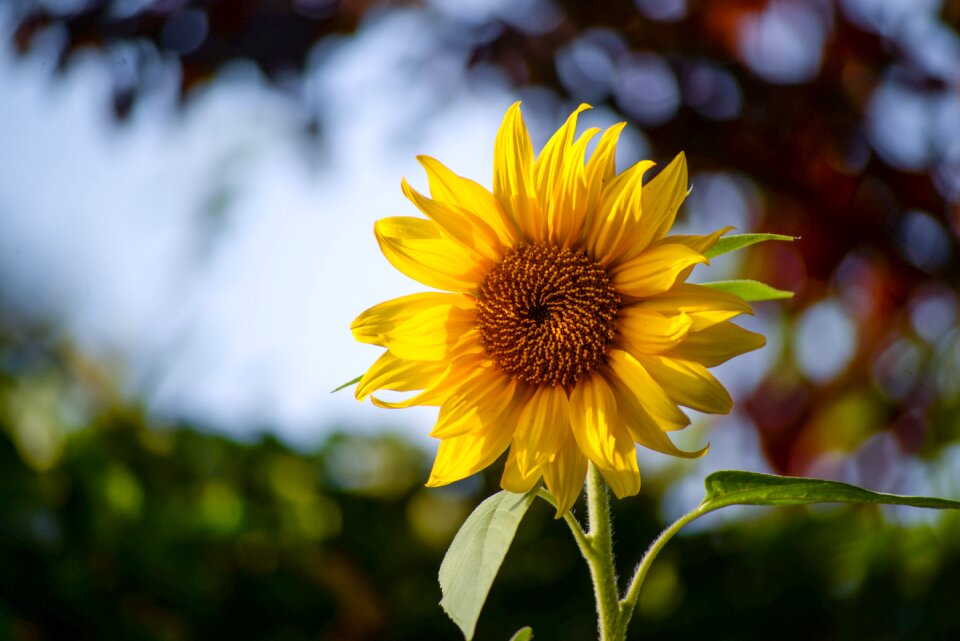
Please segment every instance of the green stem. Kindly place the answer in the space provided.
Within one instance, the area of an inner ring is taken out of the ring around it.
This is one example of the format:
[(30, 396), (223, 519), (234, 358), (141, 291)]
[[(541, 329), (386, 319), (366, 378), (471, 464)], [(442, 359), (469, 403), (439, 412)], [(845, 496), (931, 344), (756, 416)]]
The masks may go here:
[(591, 463), (587, 474), (587, 495), (589, 531), (586, 537), (588, 544), (587, 548), (582, 550), (589, 567), (594, 586), (597, 607), (600, 641), (624, 641), (625, 626), (621, 626), (621, 612), (614, 563), (609, 502), (605, 482), (596, 467)]
[(621, 615), (621, 638), (625, 638), (627, 627), (637, 602), (642, 584), (652, 564), (661, 550), (672, 537), (683, 527), (701, 516), (712, 511), (717, 508), (701, 505), (684, 515), (662, 532), (646, 551), (640, 563), (637, 567), (626, 594), (619, 604)]
[[(585, 556), (590, 547), (590, 543), (580, 524), (568, 509), (563, 515), (563, 518), (569, 527), (579, 548)], [(538, 488), (538, 496), (546, 501), (556, 509), (557, 504), (554, 498), (544, 487)]]

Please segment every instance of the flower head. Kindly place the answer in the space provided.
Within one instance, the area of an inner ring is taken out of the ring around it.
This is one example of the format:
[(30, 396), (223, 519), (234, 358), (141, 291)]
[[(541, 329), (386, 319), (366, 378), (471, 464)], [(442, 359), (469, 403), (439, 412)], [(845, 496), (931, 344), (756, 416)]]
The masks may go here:
[[(727, 229), (701, 236), (666, 236), (687, 191), (686, 163), (682, 153), (645, 185), (641, 179), (654, 163), (645, 160), (618, 174), (613, 161), (623, 122), (604, 131), (588, 160), (585, 152), (597, 129), (575, 136), (579, 107), (550, 139), (536, 160), (518, 102), (508, 110), (496, 139), (492, 192), (428, 157), (418, 157), (428, 176), (430, 199), (402, 182), (403, 192), (426, 217), (393, 217), (376, 222), (375, 235), (385, 256), (399, 271), (435, 290), (392, 299), (363, 312), (351, 325), (355, 339), (387, 349), (357, 384), (356, 396), (384, 407), (439, 406), (439, 416), (431, 435), (442, 440), (428, 483), (431, 487), (457, 481), (488, 466), (509, 449), (501, 484), (507, 490), (525, 493), (543, 478), (563, 514), (575, 501), (583, 485), (588, 460), (594, 462), (618, 498), (639, 492), (640, 483), (635, 444), (674, 456), (695, 457), (706, 453), (679, 451), (666, 434), (690, 424), (678, 405), (709, 413), (727, 413), (732, 399), (707, 368), (764, 345), (764, 338), (728, 321), (752, 309), (735, 295), (683, 282)], [(373, 394), (381, 390), (417, 392), (406, 400), (388, 403)]]

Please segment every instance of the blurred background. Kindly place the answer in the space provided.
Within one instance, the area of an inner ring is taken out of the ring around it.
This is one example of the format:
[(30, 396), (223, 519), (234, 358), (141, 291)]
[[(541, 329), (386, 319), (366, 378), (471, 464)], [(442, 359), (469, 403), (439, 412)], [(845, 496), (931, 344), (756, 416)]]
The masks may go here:
[[(381, 411), (330, 390), (364, 371), (379, 351), (353, 342), (347, 326), (356, 314), (378, 301), (421, 289), (391, 269), (375, 247), (373, 220), (415, 212), (398, 190), (401, 175), (425, 188), (414, 154), (427, 153), (489, 187), (494, 135), (506, 106), (520, 98), (537, 149), (580, 101), (592, 103), (583, 127), (628, 121), (617, 164), (688, 154), (692, 188), (677, 229), (698, 234), (723, 226), (799, 235), (797, 243), (758, 246), (715, 261), (699, 278), (755, 277), (798, 294), (791, 301), (760, 304), (744, 325), (768, 335), (768, 346), (716, 370), (738, 403), (730, 417), (699, 417), (678, 439), (686, 448), (711, 443), (709, 456), (693, 463), (641, 453), (641, 496), (615, 503), (618, 556), (624, 575), (661, 526), (699, 502), (706, 473), (731, 468), (839, 479), (882, 491), (960, 498), (960, 7), (956, 0), (618, 0), (598, 4), (555, 0), (208, 0), (7, 0), (0, 4), (0, 639), (236, 639), (410, 640), (459, 638), (440, 608), (436, 574), (444, 549), (471, 508), (497, 488), (499, 467), (445, 489), (423, 489), (435, 444), (426, 436), (435, 417), (430, 410)], [(774, 510), (754, 508), (713, 515), (669, 546), (648, 579), (631, 639), (960, 639), (960, 517), (922, 510), (821, 506)], [(526, 518), (479, 622), (478, 640), (505, 639), (530, 624), (538, 639), (582, 640), (596, 636), (589, 577), (572, 541), (544, 504)]]

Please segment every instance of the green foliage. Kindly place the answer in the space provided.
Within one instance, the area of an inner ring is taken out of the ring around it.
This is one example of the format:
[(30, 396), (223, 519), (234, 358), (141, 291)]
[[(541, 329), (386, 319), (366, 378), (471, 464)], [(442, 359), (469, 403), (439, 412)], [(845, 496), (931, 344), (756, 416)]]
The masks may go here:
[(362, 379), (363, 375), (360, 375), (341, 385), (331, 391), (331, 393), (335, 393), (356, 384)]
[(511, 637), (510, 641), (531, 641), (534, 637), (532, 629), (528, 626), (519, 630)]
[(716, 244), (704, 254), (707, 258), (712, 258), (730, 252), (744, 248), (751, 245), (772, 240), (783, 241), (793, 241), (797, 239), (792, 236), (768, 233), (753, 233), (728, 236), (720, 238)]
[(440, 567), (439, 580), (443, 596), (440, 603), (444, 610), (463, 632), (465, 638), (470, 641), (473, 637), (477, 621), (494, 579), (514, 538), (518, 525), (536, 498), (536, 491), (522, 495), (501, 491), (480, 504), (466, 520), (454, 539)]
[(960, 509), (960, 501), (939, 498), (895, 495), (875, 492), (840, 482), (808, 478), (778, 476), (742, 471), (718, 471), (705, 478), (706, 496), (702, 504), (708, 511), (731, 505), (799, 505), (815, 503), (868, 503), (911, 506), (938, 509)]
[(790, 298), (794, 296), (793, 292), (777, 289), (758, 281), (746, 279), (717, 281), (700, 283), (704, 286), (737, 295), (749, 302), (755, 302)]

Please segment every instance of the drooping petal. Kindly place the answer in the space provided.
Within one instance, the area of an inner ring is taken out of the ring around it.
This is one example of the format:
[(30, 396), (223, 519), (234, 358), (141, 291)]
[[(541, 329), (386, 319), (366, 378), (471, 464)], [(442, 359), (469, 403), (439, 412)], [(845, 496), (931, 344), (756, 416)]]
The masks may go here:
[(445, 485), (465, 478), (490, 465), (506, 450), (512, 437), (511, 431), (496, 423), (485, 425), (482, 429), (455, 437), (441, 440), (433, 467), (426, 485), (430, 487)]
[(642, 188), (642, 224), (634, 228), (635, 232), (625, 252), (624, 259), (634, 256), (645, 250), (650, 244), (663, 238), (672, 226), (679, 208), (688, 193), (688, 178), (685, 156), (681, 151), (674, 160)]
[(709, 445), (697, 451), (689, 452), (680, 449), (671, 441), (661, 425), (652, 417), (647, 408), (636, 396), (626, 389), (627, 383), (615, 375), (611, 380), (611, 384), (616, 391), (616, 396), (618, 403), (618, 411), (625, 427), (635, 442), (651, 450), (670, 455), (683, 458), (697, 458), (702, 456), (708, 451)]
[(482, 265), (478, 265), (454, 242), (442, 236), (436, 225), (431, 221), (409, 217), (391, 217), (377, 221), (374, 231), (382, 252), (389, 262), (401, 272), (427, 286), (454, 292), (471, 292), (475, 290), (486, 273)]
[(577, 446), (574, 435), (569, 433), (559, 451), (551, 457), (548, 463), (543, 466), (543, 475), (547, 487), (557, 503), (557, 519), (571, 508), (576, 501), (583, 487), (587, 470), (587, 459)]
[(478, 217), (493, 230), (504, 247), (512, 247), (519, 239), (519, 231), (513, 218), (504, 211), (496, 197), (492, 193), (477, 182), (458, 175), (434, 158), (420, 154), (417, 159), (425, 169), (432, 197), (437, 201), (449, 204), (471, 213)]
[(376, 305), (361, 313), (351, 324), (351, 330), (354, 338), (357, 342), (386, 346), (385, 339), (387, 334), (397, 326), (422, 312), (435, 308), (447, 308), (456, 307), (467, 311), (475, 307), (475, 301), (471, 298), (457, 294), (437, 292), (422, 292), (392, 299)]
[(641, 161), (616, 177), (603, 189), (598, 206), (591, 217), (585, 240), (589, 254), (602, 264), (607, 265), (615, 264), (623, 255), (626, 245), (640, 221), (642, 214), (641, 182), (643, 174), (654, 164), (650, 161)]
[(462, 252), (474, 255), (474, 260), (486, 270), (503, 254), (503, 247), (493, 229), (478, 217), (467, 211), (450, 204), (428, 198), (412, 188), (406, 180), (401, 179), (401, 188), (405, 196), (432, 221), (436, 224), (444, 236), (458, 243), (461, 247)]
[(512, 401), (517, 383), (512, 378), (505, 376), (495, 367), (477, 369), (454, 391), (447, 396), (442, 403), (437, 422), (429, 436), (443, 439), (461, 435), (497, 422), (505, 428), (512, 430), (514, 426), (504, 424), (503, 408)]
[(646, 353), (650, 354), (662, 352), (679, 344), (686, 336), (692, 324), (690, 317), (683, 313), (667, 316), (658, 312), (645, 310), (634, 305), (629, 305), (618, 311), (616, 323), (620, 335), (616, 342), (631, 354)]
[(502, 488), (508, 491), (521, 494), (530, 491), (543, 476), (542, 466), (538, 465), (526, 471), (526, 473), (522, 473), (517, 462), (516, 451), (512, 446), (507, 457), (505, 464), (500, 484)]
[(764, 336), (744, 329), (730, 322), (722, 322), (696, 332), (690, 332), (681, 344), (665, 353), (664, 356), (673, 357), (696, 362), (708, 367), (714, 367), (734, 357), (763, 347), (767, 341)]
[(688, 315), (692, 322), (690, 331), (698, 331), (715, 324), (722, 322), (740, 314), (753, 314), (753, 308), (739, 296), (711, 288), (682, 282), (667, 291), (652, 297), (633, 303), (630, 307), (647, 311), (665, 314), (681, 312)]
[(652, 296), (663, 293), (673, 287), (681, 273), (690, 266), (709, 261), (701, 254), (681, 244), (663, 244), (651, 248), (612, 269), (612, 282), (615, 288), (623, 294), (639, 298)]
[(500, 203), (504, 211), (515, 220), (518, 228), (525, 239), (534, 242), (542, 241), (546, 233), (546, 227), (541, 219), (533, 175), (534, 154), (529, 135), (517, 101), (508, 110), (495, 139), (494, 160), (493, 193)]
[(704, 366), (694, 362), (664, 357), (659, 355), (635, 355), (637, 360), (663, 389), (672, 402), (701, 412), (717, 414), (727, 414), (732, 409), (733, 401), (726, 389), (707, 370)]
[(665, 432), (681, 429), (689, 424), (689, 419), (668, 396), (664, 390), (635, 357), (628, 353), (618, 349), (608, 351), (608, 364), (622, 385), (621, 395), (627, 395), (634, 399)]
[(571, 424), (577, 445), (584, 455), (594, 463), (614, 492), (620, 498), (638, 493), (640, 485), (639, 470), (637, 466), (635, 446), (628, 433), (624, 429), (617, 412), (617, 401), (612, 389), (604, 377), (595, 370), (586, 374), (580, 379), (570, 395)]
[(512, 450), (516, 453), (518, 468), (523, 475), (527, 475), (530, 470), (548, 460), (562, 445), (564, 434), (569, 431), (570, 411), (567, 395), (562, 386), (557, 386), (542, 386), (534, 390), (532, 397), (520, 413), (518, 426), (514, 436)]
[(356, 386), (355, 395), (358, 400), (363, 401), (371, 394), (379, 390), (401, 391), (405, 392), (425, 389), (434, 384), (447, 368), (447, 363), (410, 361), (400, 359), (388, 352), (384, 352), (367, 371)]

